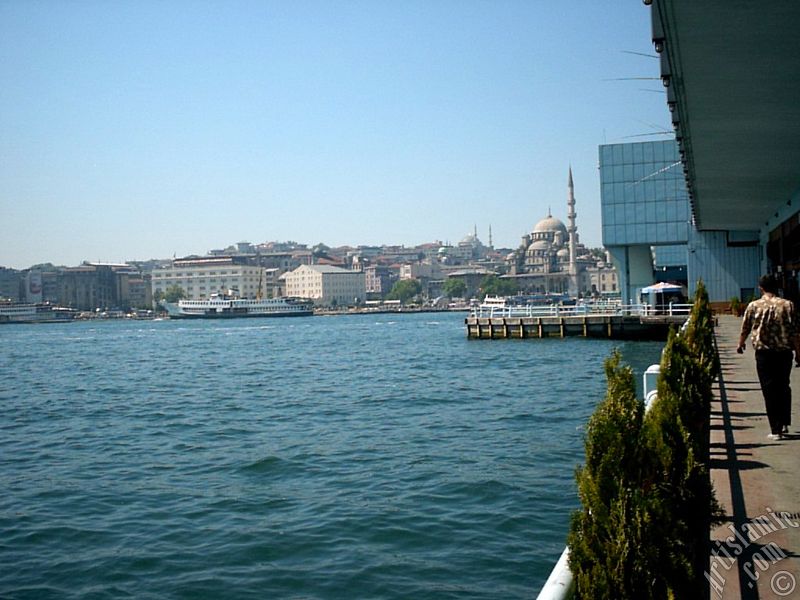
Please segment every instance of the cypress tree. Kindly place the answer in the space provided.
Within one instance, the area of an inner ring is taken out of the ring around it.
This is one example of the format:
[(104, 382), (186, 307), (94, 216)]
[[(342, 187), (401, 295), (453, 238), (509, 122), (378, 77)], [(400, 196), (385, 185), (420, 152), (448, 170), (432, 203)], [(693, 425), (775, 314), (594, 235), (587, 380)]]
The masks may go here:
[(662, 357), (657, 399), (645, 416), (643, 441), (654, 467), (655, 486), (651, 507), (654, 524), (653, 534), (658, 541), (659, 562), (665, 585), (676, 598), (692, 597), (707, 584), (703, 575), (708, 558), (708, 533), (712, 515), (717, 513), (717, 507), (703, 456), (707, 445), (702, 439), (707, 418), (702, 390), (697, 384), (697, 377), (702, 367), (692, 356), (686, 340), (672, 332)]
[(587, 429), (585, 467), (577, 469), (578, 492), (583, 508), (573, 514), (568, 541), (570, 552), (570, 567), (575, 577), (577, 598), (642, 599), (663, 597), (653, 585), (651, 557), (646, 552), (653, 544), (649, 534), (650, 524), (646, 503), (648, 484), (643, 467), (648, 462), (642, 454), (641, 434), (644, 409), (642, 400), (637, 399), (632, 369), (622, 365), (619, 353), (615, 351), (604, 365), (608, 382), (606, 395), (591, 418)]
[(693, 354), (705, 371), (706, 377), (705, 383), (710, 387), (713, 380), (719, 373), (720, 368), (719, 359), (714, 340), (714, 318), (710, 306), (708, 294), (702, 280), (698, 280), (696, 289), (693, 306), (687, 326), (685, 336)]
[(708, 463), (709, 459), (710, 413), (711, 400), (713, 395), (712, 388), (714, 378), (719, 375), (720, 369), (719, 358), (714, 338), (714, 318), (710, 307), (708, 295), (702, 280), (698, 280), (693, 307), (684, 335), (691, 354), (697, 361), (699, 368), (694, 375), (698, 392), (702, 398), (699, 402), (703, 403), (704, 417), (703, 428), (700, 436), (703, 446), (703, 451), (701, 455), (703, 462)]
[(568, 540), (571, 570), (575, 580), (578, 599), (661, 599), (699, 597), (707, 584), (704, 576), (709, 556), (708, 530), (721, 514), (708, 475), (708, 428), (713, 377), (720, 371), (713, 335), (713, 320), (704, 286), (699, 282), (691, 319), (683, 336), (672, 331), (662, 354), (657, 399), (645, 416), (642, 402), (636, 398), (632, 369), (622, 366), (618, 351), (606, 361), (607, 393), (590, 420), (586, 438), (586, 464), (575, 471), (582, 508), (573, 514)]

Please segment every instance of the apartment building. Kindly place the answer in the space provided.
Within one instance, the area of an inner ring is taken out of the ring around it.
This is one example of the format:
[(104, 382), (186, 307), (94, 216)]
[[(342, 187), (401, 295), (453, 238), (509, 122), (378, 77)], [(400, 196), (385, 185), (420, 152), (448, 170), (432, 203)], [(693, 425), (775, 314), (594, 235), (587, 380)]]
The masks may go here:
[(363, 303), (366, 297), (366, 278), (365, 273), (358, 271), (353, 271), (326, 265), (302, 265), (296, 269), (281, 276), (285, 283), (286, 296), (314, 299), (315, 304), (325, 306), (342, 306), (357, 305)]
[(253, 264), (247, 257), (231, 256), (209, 256), (205, 257), (192, 257), (174, 260), (171, 266), (154, 269), (152, 273), (152, 289), (154, 295), (165, 293), (170, 286), (178, 286), (183, 289), (188, 299), (205, 299), (216, 293), (224, 293), (232, 289), (240, 296), (246, 298), (255, 298), (259, 292), (259, 285), (264, 298), (275, 294), (275, 290), (267, 289), (263, 267)]

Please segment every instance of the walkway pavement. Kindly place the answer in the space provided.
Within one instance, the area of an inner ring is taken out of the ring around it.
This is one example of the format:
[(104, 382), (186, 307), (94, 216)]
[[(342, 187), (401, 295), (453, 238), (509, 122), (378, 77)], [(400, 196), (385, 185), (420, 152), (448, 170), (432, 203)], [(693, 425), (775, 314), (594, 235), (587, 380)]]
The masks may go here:
[(744, 356), (736, 353), (740, 322), (737, 317), (721, 315), (715, 331), (723, 373), (716, 385), (711, 417), (711, 475), (719, 502), (726, 516), (726, 522), (711, 533), (717, 552), (711, 556), (709, 575), (712, 599), (746, 599), (800, 598), (800, 408), (800, 368), (793, 368), (791, 382), (794, 395), (792, 424), (789, 435), (779, 442), (767, 439), (769, 428), (756, 372), (754, 356), (749, 339)]

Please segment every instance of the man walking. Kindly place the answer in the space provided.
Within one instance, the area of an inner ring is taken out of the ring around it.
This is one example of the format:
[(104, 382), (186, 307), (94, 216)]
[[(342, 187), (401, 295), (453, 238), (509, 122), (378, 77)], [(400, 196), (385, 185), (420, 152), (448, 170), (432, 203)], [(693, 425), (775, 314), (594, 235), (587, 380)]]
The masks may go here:
[(800, 331), (795, 315), (793, 303), (778, 296), (778, 282), (771, 276), (767, 275), (760, 278), (759, 285), (762, 297), (748, 305), (744, 314), (737, 352), (743, 353), (747, 336), (752, 332), (751, 340), (755, 353), (757, 371), (764, 399), (771, 432), (768, 437), (774, 440), (782, 439), (783, 434), (788, 433), (788, 427), (791, 423), (791, 390), (789, 385), (792, 363), (792, 351), (794, 351), (796, 364), (800, 367)]

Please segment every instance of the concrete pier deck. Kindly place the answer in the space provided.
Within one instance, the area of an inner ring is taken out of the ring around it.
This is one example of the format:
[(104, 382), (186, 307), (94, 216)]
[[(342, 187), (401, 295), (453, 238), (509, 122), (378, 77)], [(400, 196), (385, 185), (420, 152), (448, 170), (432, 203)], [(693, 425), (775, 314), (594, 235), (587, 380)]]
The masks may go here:
[[(717, 556), (712, 552), (708, 574), (712, 599), (747, 599), (800, 598), (800, 409), (800, 368), (793, 368), (791, 379), (793, 394), (793, 417), (788, 436), (778, 442), (766, 438), (770, 432), (756, 371), (753, 351), (749, 341), (745, 353), (738, 356), (736, 348), (741, 320), (735, 317), (723, 315), (718, 317), (716, 335), (723, 373), (716, 384), (711, 419), (711, 474), (717, 497), (726, 515), (726, 522), (712, 532), (712, 546), (717, 549)], [(729, 542), (721, 547), (715, 541), (724, 542)]]
[(620, 339), (635, 339), (666, 340), (671, 327), (680, 327), (687, 319), (687, 314), (672, 316), (664, 315), (640, 316), (608, 314), (585, 315), (514, 317), (493, 317), (483, 318), (470, 315), (465, 321), (468, 339), (530, 339), (554, 337), (570, 337), (575, 336)]

